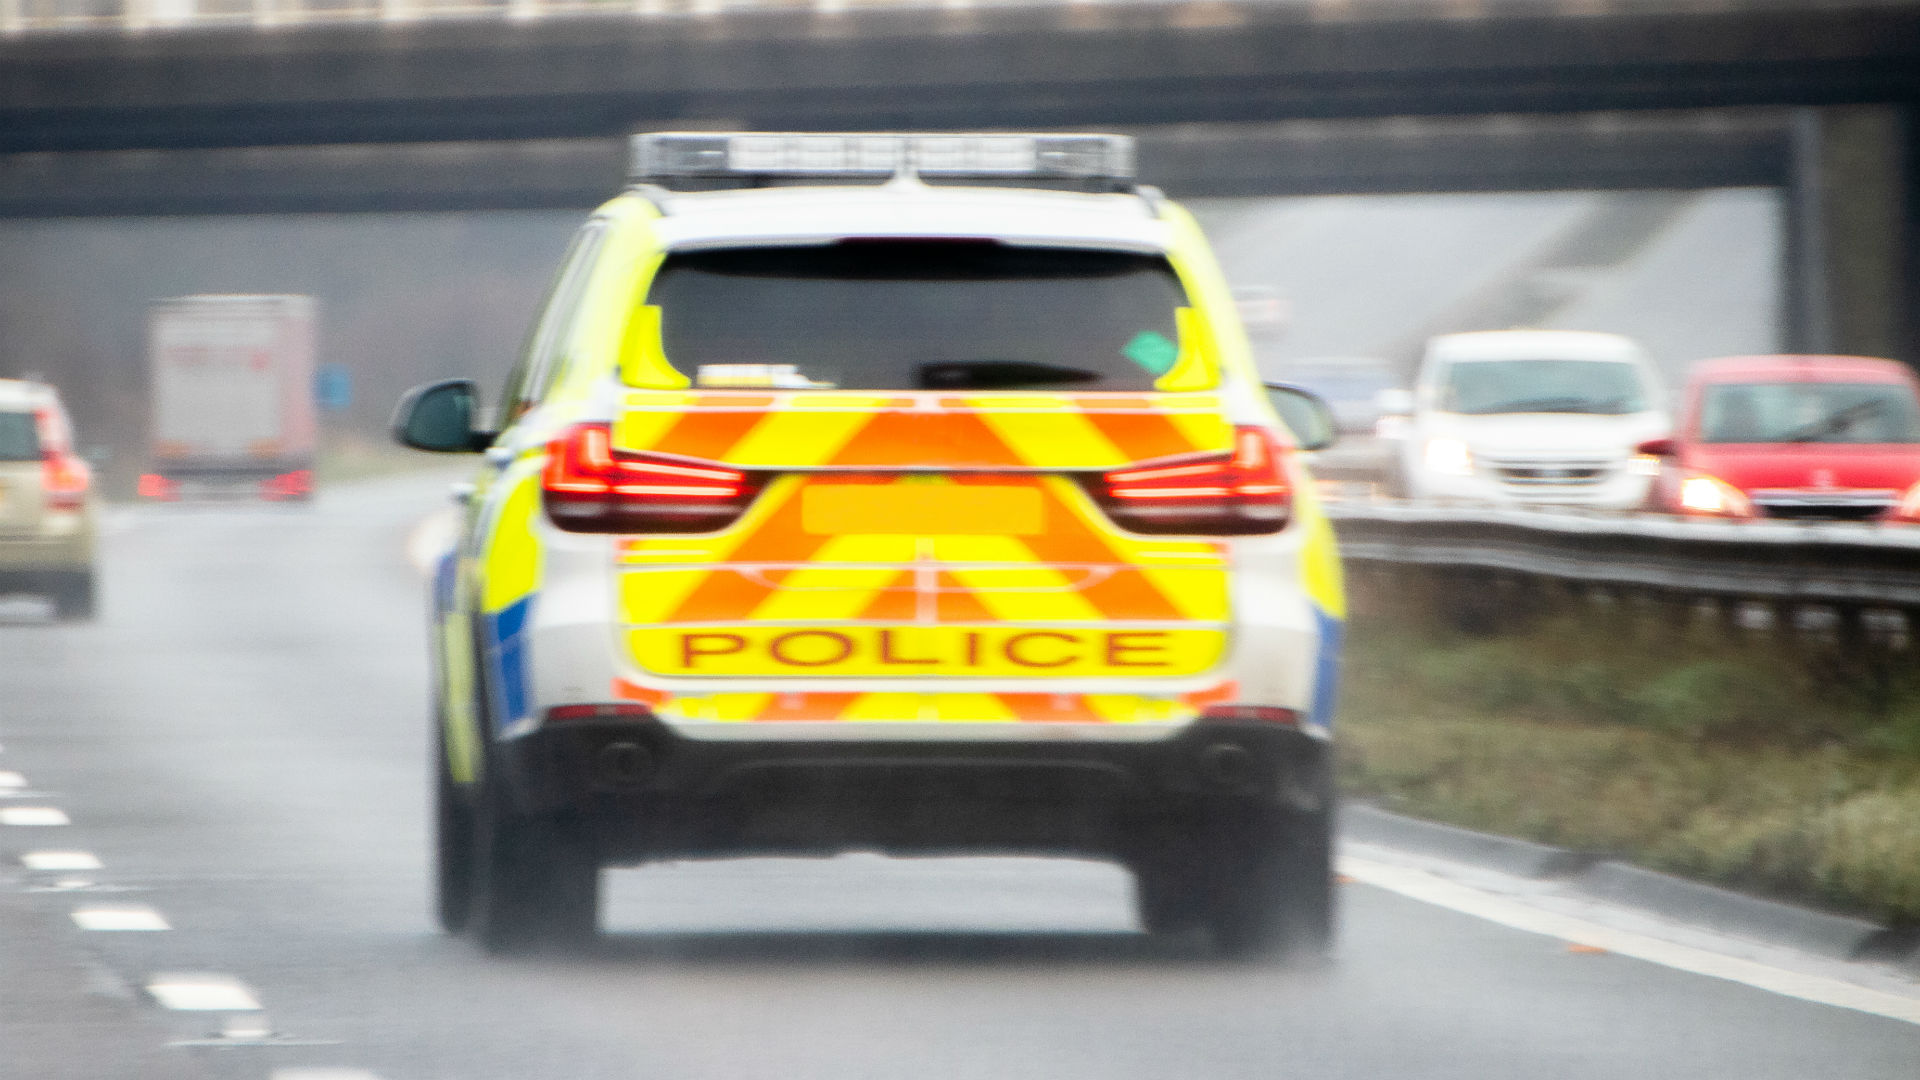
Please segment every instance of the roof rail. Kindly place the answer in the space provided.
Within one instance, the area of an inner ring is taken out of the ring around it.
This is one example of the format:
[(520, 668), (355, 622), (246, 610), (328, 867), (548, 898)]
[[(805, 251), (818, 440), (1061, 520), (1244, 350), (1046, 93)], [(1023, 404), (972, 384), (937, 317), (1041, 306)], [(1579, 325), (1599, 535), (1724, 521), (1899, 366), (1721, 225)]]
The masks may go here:
[(655, 132), (632, 136), (628, 180), (635, 184), (715, 186), (756, 186), (795, 181), (886, 181), (892, 179), (955, 179), (1040, 186), (1065, 182), (1099, 191), (1132, 191), (1135, 186), (1133, 138), (1111, 134)]

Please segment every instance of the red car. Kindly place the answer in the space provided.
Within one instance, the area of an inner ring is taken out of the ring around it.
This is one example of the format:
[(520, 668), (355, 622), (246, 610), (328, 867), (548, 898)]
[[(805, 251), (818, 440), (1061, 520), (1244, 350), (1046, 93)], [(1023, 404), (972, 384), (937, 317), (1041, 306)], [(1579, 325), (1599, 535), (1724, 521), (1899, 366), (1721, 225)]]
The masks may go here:
[(1751, 356), (1710, 360), (1697, 365), (1689, 380), (1674, 437), (1641, 443), (1640, 454), (1658, 461), (1659, 475), (1650, 498), (1654, 509), (1673, 513), (1727, 517), (1920, 521), (1920, 382), (1908, 367), (1890, 360), (1840, 356)]

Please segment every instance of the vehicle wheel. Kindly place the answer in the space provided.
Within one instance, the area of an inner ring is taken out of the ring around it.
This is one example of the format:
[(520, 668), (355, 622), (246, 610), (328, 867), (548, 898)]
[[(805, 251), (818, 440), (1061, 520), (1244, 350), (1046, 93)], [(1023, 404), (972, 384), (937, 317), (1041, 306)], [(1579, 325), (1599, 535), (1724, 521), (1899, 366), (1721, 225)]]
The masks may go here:
[(1332, 942), (1332, 884), (1330, 816), (1324, 813), (1305, 814), (1256, 805), (1241, 805), (1219, 810), (1209, 830), (1208, 863), (1203, 879), (1207, 897), (1206, 923), (1220, 955), (1237, 960), (1285, 956), (1316, 957), (1324, 954)]
[(472, 904), (467, 926), (486, 952), (509, 955), (541, 948), (576, 946), (590, 940), (597, 931), (599, 908), (599, 868), (596, 854), (578, 822), (563, 816), (523, 816), (513, 811), (492, 772), (481, 784), (482, 796), (475, 812)]
[(55, 617), (64, 621), (86, 621), (94, 618), (96, 610), (95, 576), (90, 572), (73, 575), (59, 584), (52, 598)]
[(1144, 930), (1153, 936), (1177, 936), (1201, 927), (1206, 922), (1207, 900), (1204, 890), (1197, 888), (1191, 869), (1155, 859), (1133, 863), (1137, 915)]
[(471, 916), (475, 870), (475, 824), (470, 792), (463, 792), (451, 776), (445, 744), (444, 722), (435, 709), (436, 734), (432, 744), (435, 760), (434, 806), (435, 842), (435, 912), (438, 923), (447, 933), (458, 933), (466, 927)]

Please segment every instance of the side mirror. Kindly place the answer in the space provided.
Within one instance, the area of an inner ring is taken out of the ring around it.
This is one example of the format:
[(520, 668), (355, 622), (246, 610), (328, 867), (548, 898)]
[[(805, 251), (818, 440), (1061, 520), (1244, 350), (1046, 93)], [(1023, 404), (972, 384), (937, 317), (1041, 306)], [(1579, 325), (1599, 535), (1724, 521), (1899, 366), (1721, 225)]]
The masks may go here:
[(1402, 388), (1390, 388), (1379, 390), (1375, 396), (1376, 409), (1383, 416), (1410, 416), (1415, 410), (1415, 398), (1412, 391)]
[(1669, 437), (1663, 437), (1643, 441), (1635, 446), (1636, 454), (1643, 456), (1661, 458), (1677, 456), (1677, 449), (1675, 441)]
[(475, 452), (485, 449), (493, 440), (495, 433), (475, 430), (472, 424), (477, 411), (477, 392), (472, 380), (456, 379), (427, 384), (408, 391), (397, 405), (392, 423), (392, 435), (402, 445), (421, 450), (437, 452)]
[(1318, 451), (1334, 445), (1336, 431), (1335, 417), (1330, 407), (1323, 399), (1309, 391), (1287, 384), (1267, 383), (1265, 387), (1269, 401), (1287, 427), (1293, 434), (1298, 448), (1305, 451)]

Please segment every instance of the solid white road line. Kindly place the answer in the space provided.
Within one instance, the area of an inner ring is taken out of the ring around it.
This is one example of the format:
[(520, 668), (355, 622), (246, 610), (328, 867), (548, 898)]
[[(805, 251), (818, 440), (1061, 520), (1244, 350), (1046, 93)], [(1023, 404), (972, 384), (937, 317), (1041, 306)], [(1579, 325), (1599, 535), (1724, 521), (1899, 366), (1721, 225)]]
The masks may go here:
[(0, 770), (0, 789), (21, 789), (27, 786), (26, 778), (20, 772)]
[(1727, 980), (1786, 996), (1913, 1023), (1920, 1024), (1920, 996), (1906, 997), (1815, 974), (1797, 972), (1656, 938), (1541, 909), (1513, 899), (1477, 889), (1426, 871), (1346, 855), (1339, 858), (1340, 871), (1359, 881), (1414, 899), (1523, 931), (1543, 935), (1696, 974)]

